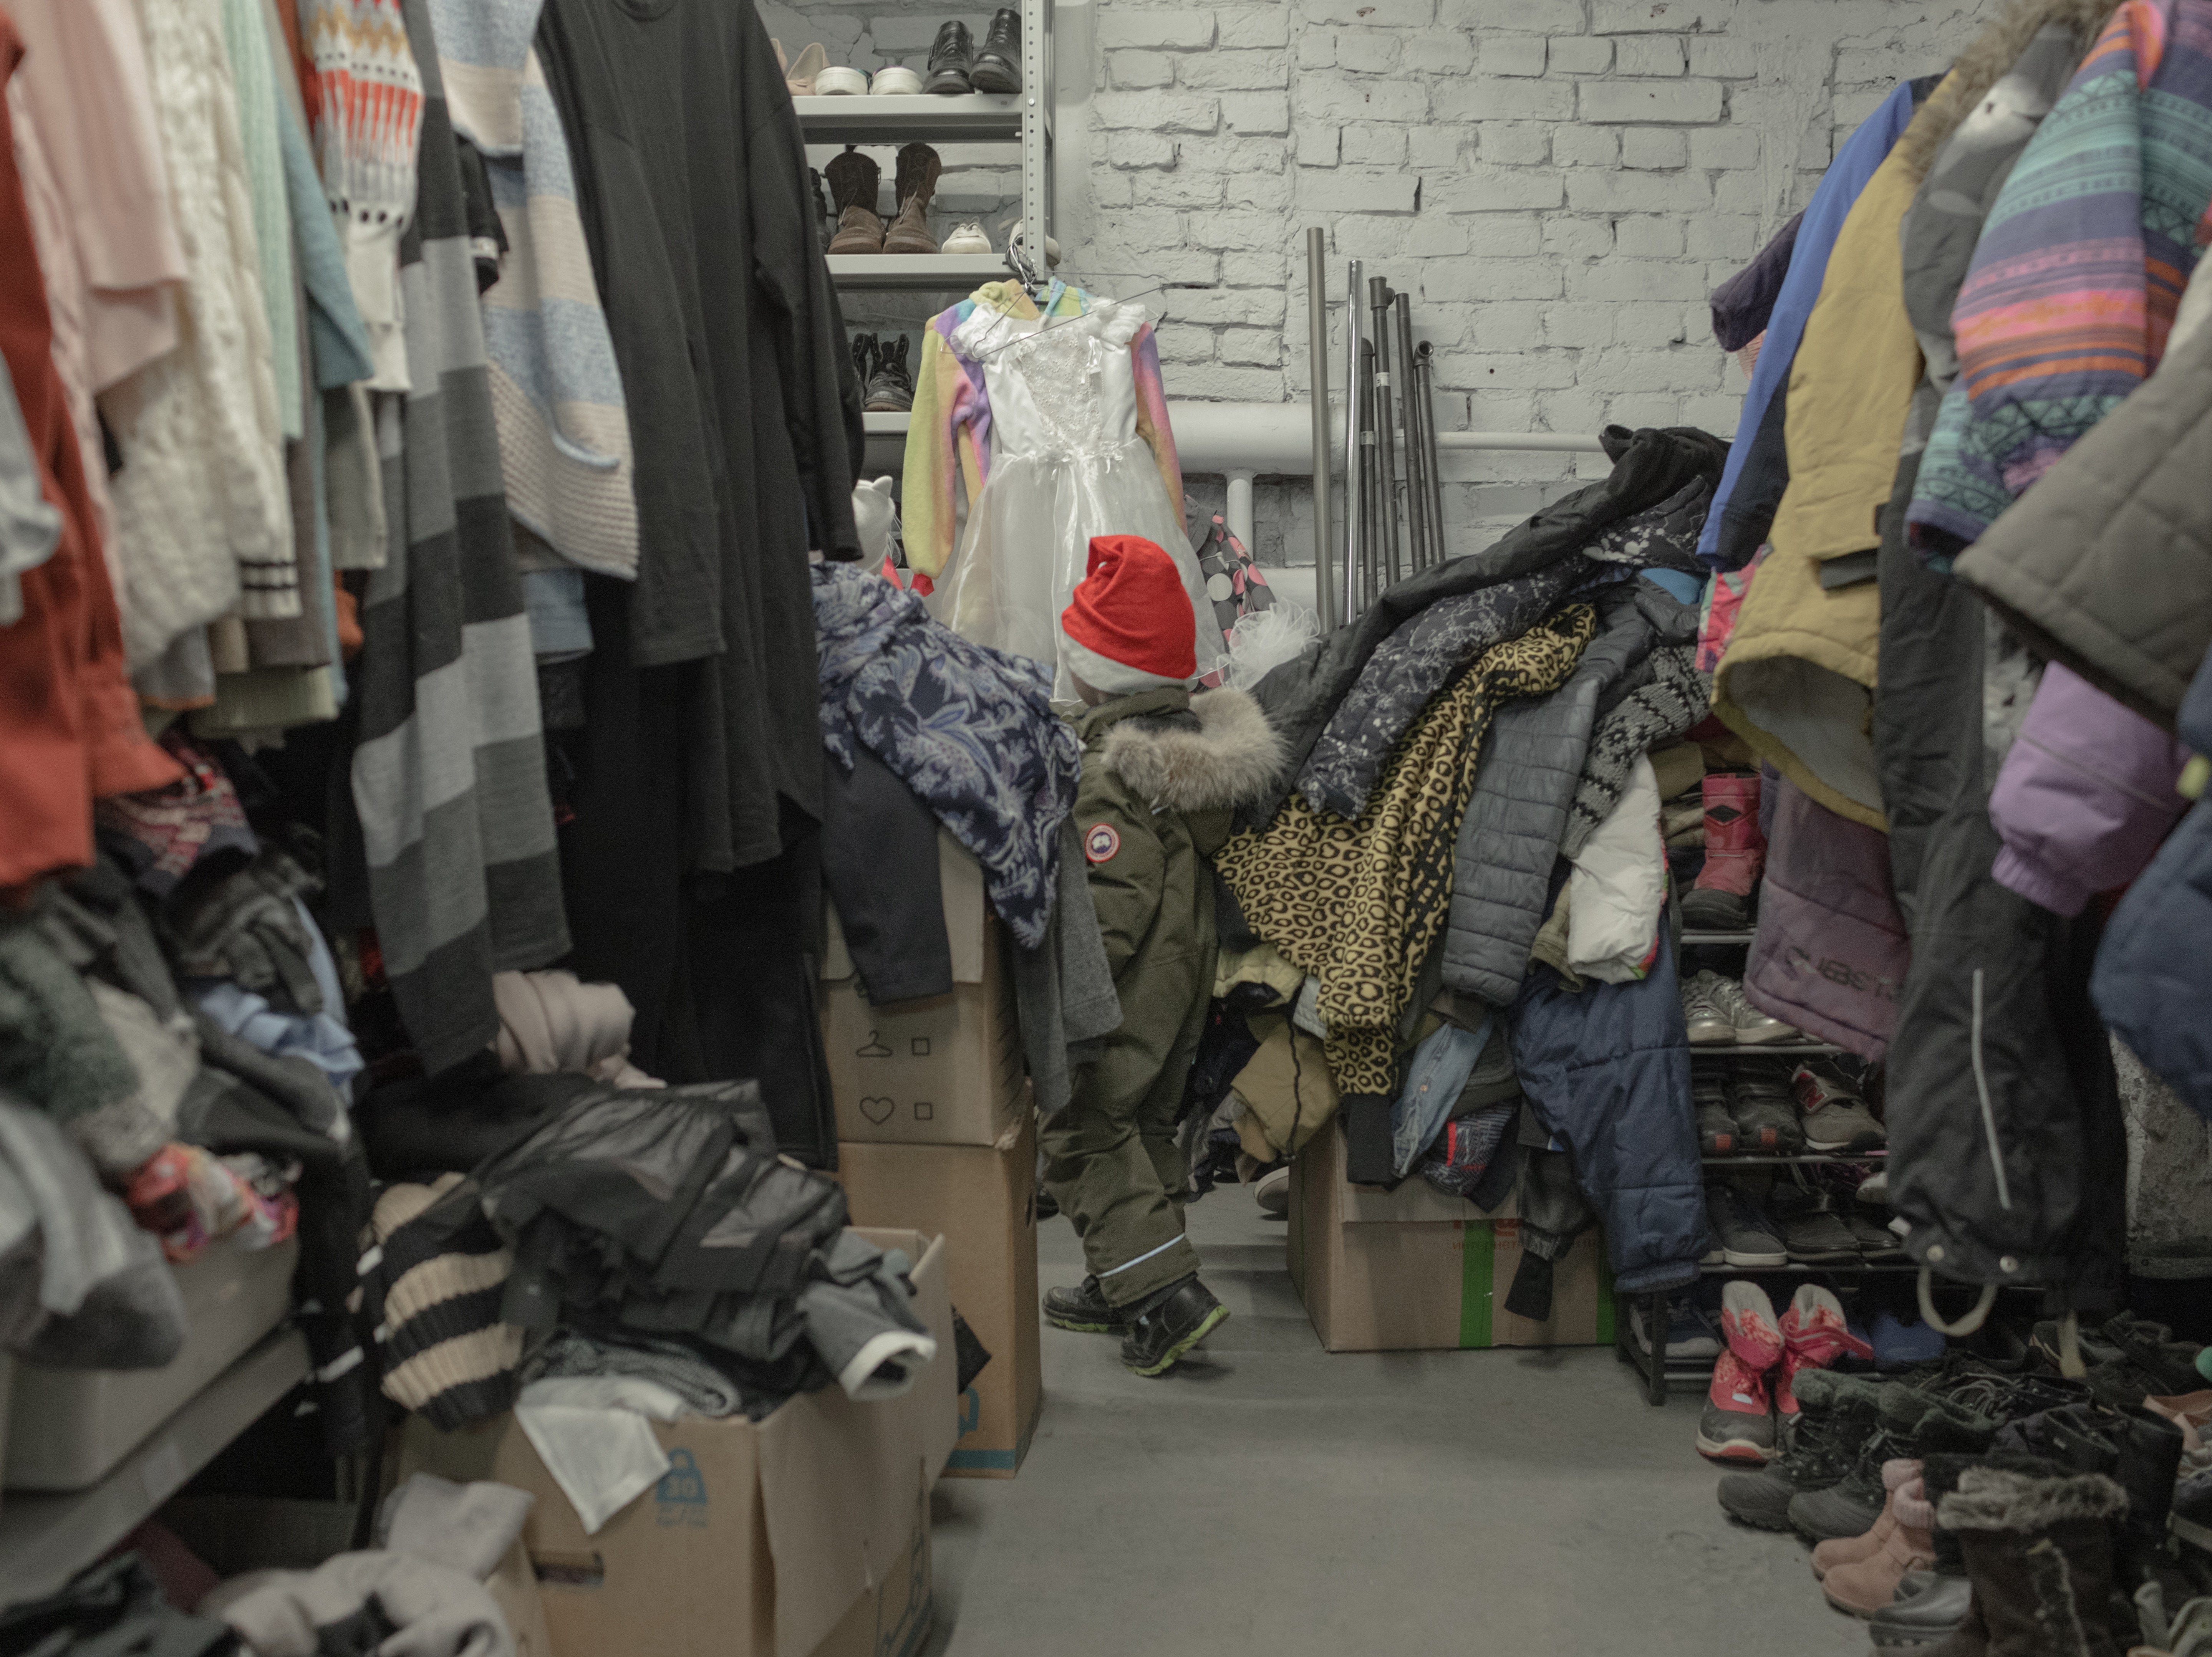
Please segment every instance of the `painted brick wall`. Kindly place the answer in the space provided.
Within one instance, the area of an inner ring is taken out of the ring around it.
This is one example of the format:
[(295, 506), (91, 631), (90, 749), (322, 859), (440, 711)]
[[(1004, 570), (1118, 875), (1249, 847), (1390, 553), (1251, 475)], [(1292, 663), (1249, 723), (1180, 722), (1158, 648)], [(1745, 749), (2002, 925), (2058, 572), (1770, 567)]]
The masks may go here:
[[(1087, 200), (1062, 201), (1058, 235), (1075, 277), (1109, 294), (1152, 287), (1170, 397), (1300, 401), (1308, 394), (1304, 228), (1328, 229), (1336, 296), (1350, 256), (1413, 295), (1417, 332), (1438, 348), (1439, 425), (1447, 428), (1591, 432), (1606, 422), (1733, 428), (1743, 380), (1712, 342), (1705, 296), (1806, 200), (1838, 143), (1901, 78), (1941, 70), (1995, 0), (1282, 0), (1202, 6), (1097, 0)], [(1446, 461), (1447, 518), (1474, 546), (1544, 504), (1597, 458), (1465, 455)], [(943, 11), (874, 6), (762, 9), (787, 45), (821, 38), (836, 61), (920, 63)], [(983, 216), (1000, 242), (1019, 185), (1007, 152), (949, 149), (940, 220)], [(1305, 562), (1312, 540), (1306, 485), (1261, 482), (1255, 505), (1262, 555)], [(854, 307), (860, 326), (918, 316), (918, 300), (877, 300)], [(1193, 477), (1194, 517), (1218, 507), (1219, 483)]]

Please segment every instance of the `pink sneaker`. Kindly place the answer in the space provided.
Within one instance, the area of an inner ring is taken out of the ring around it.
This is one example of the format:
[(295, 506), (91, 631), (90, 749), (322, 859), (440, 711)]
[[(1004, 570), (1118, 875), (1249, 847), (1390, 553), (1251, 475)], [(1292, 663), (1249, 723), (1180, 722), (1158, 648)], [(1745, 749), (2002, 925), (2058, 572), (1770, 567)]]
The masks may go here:
[(1700, 1454), (1717, 1460), (1764, 1464), (1776, 1454), (1776, 1429), (1765, 1374), (1750, 1368), (1738, 1355), (1732, 1346), (1718, 1357), (1695, 1440)]

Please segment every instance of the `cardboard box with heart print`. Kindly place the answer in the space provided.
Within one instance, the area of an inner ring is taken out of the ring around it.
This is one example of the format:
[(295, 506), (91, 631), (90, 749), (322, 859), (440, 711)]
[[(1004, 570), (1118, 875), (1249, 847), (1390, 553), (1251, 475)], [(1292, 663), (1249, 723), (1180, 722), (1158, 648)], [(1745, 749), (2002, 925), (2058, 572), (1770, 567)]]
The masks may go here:
[(954, 982), (950, 994), (877, 1006), (868, 1001), (833, 907), (826, 904), (828, 942), (822, 974), (821, 1016), (840, 1142), (994, 1145), (1009, 1135), (1024, 1108), (1025, 1069), (1005, 951), (1012, 947), (986, 897), (981, 866), (949, 835), (940, 832), (939, 871)]

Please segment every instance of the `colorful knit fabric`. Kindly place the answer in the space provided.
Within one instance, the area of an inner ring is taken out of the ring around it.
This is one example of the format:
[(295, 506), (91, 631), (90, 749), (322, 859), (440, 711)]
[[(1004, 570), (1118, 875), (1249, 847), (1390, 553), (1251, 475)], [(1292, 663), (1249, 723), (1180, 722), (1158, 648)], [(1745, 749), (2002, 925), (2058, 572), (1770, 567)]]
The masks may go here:
[(423, 84), (410, 46), (400, 0), (296, 0), (314, 73), (303, 92), (313, 116), (315, 146), (329, 204), (337, 222), (356, 300), (375, 351), (377, 390), (409, 390), (405, 342), (398, 304), (400, 235), (414, 214), (416, 191), (416, 154), (423, 119)]
[[(956, 537), (956, 472), (969, 501), (978, 498), (989, 470), (991, 422), (983, 361), (965, 357), (951, 343), (954, 333), (980, 304), (1023, 320), (1087, 313), (1093, 296), (1054, 280), (1041, 310), (1019, 283), (994, 282), (932, 319), (924, 335), (904, 462), (902, 498), (903, 542), (909, 568), (918, 573), (915, 590), (927, 594), (953, 552)], [(1153, 326), (1146, 322), (1130, 343), (1137, 404), (1137, 431), (1153, 452), (1178, 519), (1184, 510), (1181, 470), (1168, 416)]]
[(161, 737), (160, 746), (184, 768), (184, 777), (169, 787), (155, 792), (112, 797), (96, 803), (95, 821), (110, 849), (123, 858), (142, 888), (156, 896), (167, 896), (206, 854), (231, 851), (250, 859), (259, 849), (234, 786), (214, 755), (173, 726)]
[(1937, 415), (1907, 519), (1915, 543), (1936, 568), (1947, 568), (1951, 541), (1972, 543), (2070, 446), (2127, 396), (2155, 367), (2200, 246), (2212, 175), (2212, 0), (2127, 0), (2115, 13), (2017, 163), (1988, 218), (1954, 313), (1961, 371)]
[(1254, 930), (1294, 966), (1320, 980), (1319, 1013), (1329, 1029), (1325, 1048), (1336, 1088), (1346, 1094), (1395, 1094), (1399, 1027), (1427, 956), (1449, 913), (1457, 832), (1474, 789), (1475, 762), (1495, 710), (1502, 701), (1548, 694), (1565, 682), (1595, 632), (1595, 610), (1585, 603), (1564, 607), (1523, 634), (1484, 650), (1455, 683), (1432, 699), (1397, 745), (1357, 821), (1315, 809), (1294, 793), (1265, 831), (1238, 834), (1213, 859)]

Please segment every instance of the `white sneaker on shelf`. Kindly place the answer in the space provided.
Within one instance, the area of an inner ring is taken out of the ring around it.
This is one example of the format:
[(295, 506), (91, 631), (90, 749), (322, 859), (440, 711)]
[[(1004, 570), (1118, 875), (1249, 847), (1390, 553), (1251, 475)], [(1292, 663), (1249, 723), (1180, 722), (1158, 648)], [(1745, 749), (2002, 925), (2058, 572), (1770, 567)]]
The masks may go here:
[[(1048, 268), (1056, 266), (1060, 261), (1060, 248), (1056, 240), (1048, 235), (1044, 238)], [(1009, 248), (1019, 243), (1026, 249), (1023, 222), (1017, 221), (1012, 227), (1009, 235)]]
[(950, 255), (988, 255), (994, 251), (988, 236), (978, 222), (962, 222), (940, 245), (939, 252)]
[(868, 77), (860, 70), (848, 66), (836, 65), (823, 68), (815, 76), (813, 88), (815, 95), (866, 95), (869, 88)]
[(870, 88), (871, 95), (882, 96), (920, 95), (923, 90), (921, 78), (917, 72), (902, 65), (893, 64), (877, 70)]

